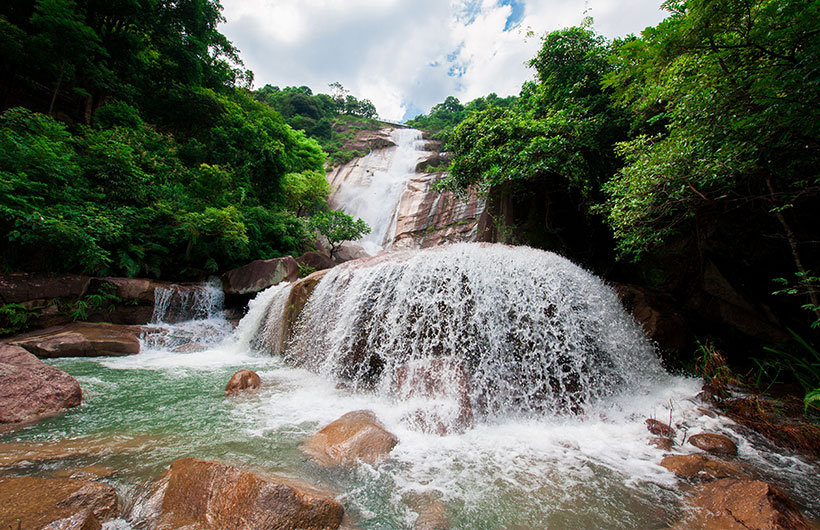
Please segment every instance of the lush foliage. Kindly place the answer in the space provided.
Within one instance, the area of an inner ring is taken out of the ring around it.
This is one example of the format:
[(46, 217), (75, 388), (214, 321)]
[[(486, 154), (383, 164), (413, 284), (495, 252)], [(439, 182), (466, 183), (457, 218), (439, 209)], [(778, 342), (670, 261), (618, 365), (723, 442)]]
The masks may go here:
[(476, 98), (463, 106), (455, 96), (449, 96), (441, 103), (434, 105), (428, 115), (419, 115), (406, 123), (410, 126), (432, 132), (431, 138), (445, 143), (449, 141), (455, 127), (467, 118), (470, 114), (495, 107), (506, 108), (513, 104), (517, 98), (513, 96), (502, 98), (492, 92), (489, 96)]
[[(0, 267), (7, 270), (73, 271), (105, 274), (195, 277), (236, 266), (247, 260), (301, 252), (310, 235), (299, 218), (326, 209), (327, 184), (323, 176), (326, 156), (318, 142), (290, 125), (280, 112), (252, 97), (241, 85), (249, 83), (252, 74), (242, 69), (236, 49), (216, 29), (222, 7), (214, 0), (186, 0), (171, 3), (134, 0), (108, 2), (38, 0), (34, 2), (7, 1), (0, 8), (1, 57), (0, 95), (4, 110), (0, 123)], [(357, 101), (356, 112), (373, 113), (372, 105)], [(338, 102), (329, 97), (335, 113)]]

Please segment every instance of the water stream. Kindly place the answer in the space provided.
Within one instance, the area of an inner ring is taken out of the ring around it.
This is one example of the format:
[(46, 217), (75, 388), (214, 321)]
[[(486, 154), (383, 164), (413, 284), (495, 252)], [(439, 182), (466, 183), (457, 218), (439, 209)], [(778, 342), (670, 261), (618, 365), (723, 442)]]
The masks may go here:
[[(798, 458), (780, 453), (723, 418), (703, 415), (695, 398), (701, 382), (664, 373), (649, 347), (603, 282), (559, 257), (532, 249), (466, 244), (440, 249), (382, 256), (365, 265), (336, 268), (322, 281), (305, 309), (303, 323), (285, 355), (270, 356), (265, 337), (277, 333), (288, 284), (260, 293), (235, 331), (215, 310), (209, 318), (149, 326), (143, 340), (143, 352), (130, 357), (50, 360), (77, 378), (86, 394), (81, 407), (0, 436), (0, 474), (46, 475), (87, 466), (107, 467), (115, 471), (106, 481), (118, 489), (126, 517), (106, 524), (107, 529), (138, 528), (152, 484), (174, 459), (189, 456), (232, 462), (244, 468), (295, 476), (335, 491), (360, 529), (410, 529), (417, 515), (409, 500), (414, 493), (433, 493), (445, 504), (453, 529), (532, 528), (668, 528), (682, 516), (682, 494), (673, 475), (657, 465), (664, 453), (650, 445), (644, 419), (651, 416), (685, 426), (689, 434), (715, 430), (737, 436), (741, 460), (753, 463), (762, 477), (784, 488), (814, 515), (820, 511), (816, 468)], [(324, 470), (302, 456), (297, 445), (323, 425), (352, 410), (371, 409), (400, 441), (387, 461), (350, 470)], [(395, 378), (403, 365), (413, 370), (433, 356), (464, 363), (471, 376), (470, 402), (475, 408), (475, 423), (464, 429), (450, 424), (443, 434), (414, 420), (421, 409), (446, 422), (449, 395), (409, 395), (395, 390)], [(378, 373), (347, 371), (342, 360), (363, 336), (384, 361)], [(241, 368), (255, 369), (265, 382), (262, 390), (234, 399), (223, 398), (223, 387), (233, 372)], [(76, 450), (51, 461), (1, 460), (41, 443)], [(326, 315), (310, 346), (311, 320), (318, 314)], [(179, 351), (185, 341), (203, 346), (203, 351)], [(298, 361), (298, 349), (312, 362)], [(573, 406), (560, 396), (570, 392)]]

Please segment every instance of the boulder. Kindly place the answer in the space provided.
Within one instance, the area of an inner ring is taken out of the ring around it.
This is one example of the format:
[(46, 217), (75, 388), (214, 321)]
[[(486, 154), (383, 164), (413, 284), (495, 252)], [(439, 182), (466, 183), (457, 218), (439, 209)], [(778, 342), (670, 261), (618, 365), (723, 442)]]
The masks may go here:
[(737, 447), (733, 441), (725, 435), (710, 433), (701, 433), (689, 437), (689, 443), (711, 454), (723, 456), (737, 456)]
[[(278, 350), (274, 349), (280, 352), (284, 350), (284, 345), (293, 337), (294, 326), (297, 321), (309, 298), (321, 280), (329, 271), (329, 268), (311, 274), (306, 277), (295, 282), (290, 290), (283, 314), (285, 326), (283, 326), (283, 336), (279, 339)], [(275, 336), (272, 340), (276, 340)]]
[(655, 435), (669, 438), (673, 438), (675, 434), (675, 430), (667, 424), (651, 418), (645, 420), (648, 429), (651, 433)]
[(470, 389), (470, 375), (465, 363), (445, 358), (434, 358), (410, 361), (399, 366), (395, 373), (396, 394), (400, 399), (425, 398), (430, 406), (416, 410), (409, 420), (424, 432), (433, 432), (443, 436), (452, 432), (461, 432), (473, 427), (474, 417), (469, 395)]
[(648, 337), (659, 345), (663, 352), (679, 352), (687, 345), (686, 322), (675, 300), (670, 296), (663, 293), (646, 288), (628, 284), (612, 284), (623, 305), (643, 328)]
[(242, 369), (233, 374), (233, 375), (225, 387), (225, 395), (229, 396), (238, 394), (245, 390), (249, 390), (258, 389), (262, 384), (261, 378), (254, 371), (247, 369)]
[(387, 456), (393, 448), (398, 443), (398, 439), (381, 425), (372, 411), (361, 410), (348, 413), (326, 426), (302, 444), (301, 450), (318, 464), (323, 466), (352, 465), (359, 461), (369, 464), (373, 464)]
[(54, 414), (66, 408), (75, 407), (81, 403), (82, 393), (79, 383), (72, 377), (60, 369), (47, 365), (19, 346), (0, 344), (0, 423), (12, 423), (32, 420)]
[(339, 503), (312, 487), (277, 477), (262, 477), (225, 464), (192, 458), (184, 458), (171, 464), (163, 494), (157, 528), (162, 530), (202, 528), (260, 530), (287, 530), (291, 529), (314, 530), (331, 530), (339, 528), (344, 514), (344, 508)]
[(56, 298), (70, 298), (75, 299), (81, 297), (85, 292), (89, 284), (90, 277), (67, 274), (52, 276), (42, 274), (22, 273), (0, 275), (0, 300), (1, 304), (20, 303), (35, 300), (46, 300)]
[(256, 260), (242, 267), (227, 272), (222, 277), (224, 293), (233, 295), (253, 294), (284, 281), (295, 281), (299, 275), (298, 265), (295, 259), (290, 256), (266, 260)]
[(689, 454), (687, 455), (671, 455), (666, 457), (661, 461), (660, 465), (682, 478), (695, 479), (744, 478), (748, 476), (738, 464), (714, 460), (703, 455), (699, 454)]
[(308, 252), (295, 259), (301, 265), (310, 267), (318, 271), (328, 269), (333, 267), (336, 265), (335, 261), (323, 253), (317, 252)]
[(137, 337), (138, 329), (133, 327), (99, 323), (87, 323), (83, 322), (62, 326), (58, 326), (14, 337), (9, 342), (25, 349), (37, 356), (43, 358), (76, 357), (118, 356), (135, 354), (140, 352), (140, 344)]
[(334, 254), (335, 263), (341, 263), (369, 257), (370, 255), (361, 245), (351, 242), (345, 242), (340, 244)]
[(693, 521), (687, 522), (685, 528), (701, 528), (707, 530), (808, 530), (808, 526), (800, 513), (790, 499), (782, 491), (768, 483), (756, 480), (742, 480), (726, 478), (703, 485), (689, 503), (697, 510)]
[(17, 520), (20, 519), (20, 527), (24, 529), (40, 529), (45, 528), (86, 530), (100, 527), (100, 523), (118, 516), (118, 501), (116, 493), (112, 487), (102, 483), (80, 480), (31, 477), (8, 477), (0, 479), (0, 528), (18, 528)]

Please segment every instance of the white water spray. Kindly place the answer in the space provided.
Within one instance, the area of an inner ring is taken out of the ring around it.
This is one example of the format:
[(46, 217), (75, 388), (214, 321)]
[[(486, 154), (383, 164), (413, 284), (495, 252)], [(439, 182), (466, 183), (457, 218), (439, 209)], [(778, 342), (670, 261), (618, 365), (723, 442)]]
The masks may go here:
[[(393, 395), (414, 368), (407, 364), (445, 358), (446, 364), (426, 369), (439, 385), (458, 385), (461, 378), (435, 375), (444, 366), (469, 373), (469, 395), (473, 408), (484, 414), (581, 412), (585, 405), (624, 391), (644, 392), (664, 373), (654, 351), (635, 322), (624, 311), (615, 293), (598, 278), (555, 254), (522, 247), (514, 248), (498, 245), (460, 244), (420, 252), (397, 253), (334, 268), (321, 282), (306, 305), (286, 354), (295, 362), (330, 377), (338, 377), (358, 387), (375, 388), (386, 395)], [(453, 389), (450, 396), (465, 391)]]

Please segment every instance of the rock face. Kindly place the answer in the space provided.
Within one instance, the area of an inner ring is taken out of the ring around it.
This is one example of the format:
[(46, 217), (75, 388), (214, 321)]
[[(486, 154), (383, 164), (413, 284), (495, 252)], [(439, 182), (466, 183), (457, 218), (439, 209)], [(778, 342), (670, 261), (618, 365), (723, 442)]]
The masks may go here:
[(140, 331), (134, 327), (97, 323), (75, 323), (64, 326), (58, 326), (39, 331), (18, 336), (13, 338), (10, 343), (21, 347), (41, 358), (114, 356), (129, 355), (139, 353), (140, 349), (140, 344), (136, 334)]
[(735, 444), (731, 439), (724, 435), (709, 433), (701, 433), (689, 437), (688, 441), (693, 445), (711, 454), (723, 456), (737, 456), (737, 448)]
[[(356, 151), (362, 154), (366, 154), (373, 150), (388, 148), (396, 145), (391, 139), (392, 128), (384, 128), (379, 130), (360, 130), (350, 139), (345, 141), (344, 146), (344, 150), (351, 151)], [(339, 124), (333, 128), (338, 132), (344, 132), (349, 129), (349, 125)]]
[(791, 501), (782, 491), (767, 483), (755, 480), (739, 480), (727, 478), (703, 485), (690, 504), (698, 510), (695, 520), (687, 524), (686, 528), (702, 528), (708, 530), (809, 530), (802, 516)]
[(302, 451), (322, 466), (353, 465), (358, 461), (373, 464), (382, 459), (393, 449), (398, 442), (397, 438), (380, 424), (373, 412), (364, 410), (349, 412), (326, 426), (303, 443), (301, 447)]
[(238, 394), (245, 390), (249, 390), (258, 389), (262, 384), (261, 378), (256, 373), (251, 370), (243, 369), (236, 372), (230, 379), (225, 388), (225, 394), (229, 396)]
[(54, 414), (64, 409), (76, 406), (81, 403), (82, 393), (79, 383), (65, 372), (54, 367), (47, 365), (25, 350), (16, 346), (0, 344), (0, 423), (11, 423), (34, 420), (40, 417)]
[(296, 529), (311, 530), (333, 530), (339, 528), (345, 511), (340, 504), (308, 486), (291, 484), (283, 479), (269, 479), (220, 463), (186, 457), (171, 464), (157, 528), (165, 530), (176, 529), (209, 529), (284, 530)]
[(469, 192), (466, 201), (462, 201), (449, 191), (441, 193), (431, 190), (432, 185), (442, 177), (444, 173), (429, 173), (418, 175), (409, 181), (406, 189), (401, 198), (396, 216), (394, 239), (392, 247), (398, 249), (426, 248), (450, 243), (476, 240), (478, 221), (484, 209), (484, 201), (473, 191)]
[(50, 479), (34, 477), (10, 477), (0, 479), (0, 528), (18, 529), (17, 519), (20, 519), (20, 527), (24, 529), (39, 529), (43, 528), (64, 529), (99, 529), (101, 523), (117, 516), (118, 500), (115, 491), (108, 485), (96, 482), (66, 479)]
[(297, 279), (299, 274), (298, 265), (295, 259), (290, 256), (267, 260), (256, 260), (242, 267), (229, 271), (223, 275), (223, 289), (226, 294), (253, 294), (284, 281), (293, 281)]
[(647, 288), (626, 284), (613, 284), (615, 289), (623, 305), (641, 325), (649, 338), (658, 344), (663, 352), (677, 353), (687, 345), (686, 319), (677, 308), (678, 305), (671, 296)]
[(430, 408), (419, 409), (408, 420), (423, 431), (436, 433), (443, 436), (454, 431), (461, 432), (472, 427), (474, 419), (473, 411), (469, 396), (470, 389), (469, 372), (465, 364), (450, 359), (434, 358), (405, 363), (396, 369), (396, 394), (403, 399), (418, 397), (430, 399)]
[(673, 455), (665, 457), (659, 464), (682, 478), (697, 479), (741, 478), (748, 476), (738, 464), (713, 460), (703, 455), (697, 454), (689, 454), (687, 455)]

